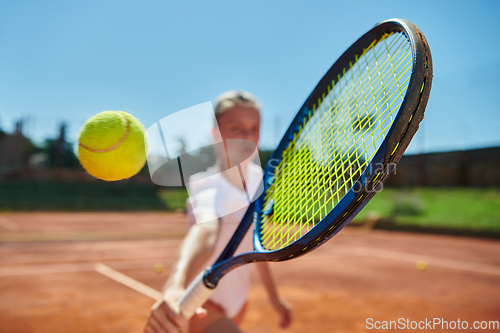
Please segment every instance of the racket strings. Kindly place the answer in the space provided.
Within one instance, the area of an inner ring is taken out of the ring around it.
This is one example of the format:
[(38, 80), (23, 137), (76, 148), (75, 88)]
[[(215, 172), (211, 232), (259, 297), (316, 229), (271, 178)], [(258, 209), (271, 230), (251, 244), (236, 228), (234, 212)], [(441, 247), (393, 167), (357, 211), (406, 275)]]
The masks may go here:
[(262, 215), (260, 239), (263, 246), (269, 250), (277, 250), (289, 245), (303, 236), (329, 213), (351, 188), (368, 165), (385, 138), (403, 101), (410, 77), (412, 65), (411, 47), (403, 33), (384, 34), (381, 39), (375, 41), (358, 57), (331, 84), (318, 103), (302, 121), (294, 138), (283, 152), (280, 164), (276, 167), (272, 185), (267, 190), (264, 201), (265, 205), (272, 204), (272, 213)]

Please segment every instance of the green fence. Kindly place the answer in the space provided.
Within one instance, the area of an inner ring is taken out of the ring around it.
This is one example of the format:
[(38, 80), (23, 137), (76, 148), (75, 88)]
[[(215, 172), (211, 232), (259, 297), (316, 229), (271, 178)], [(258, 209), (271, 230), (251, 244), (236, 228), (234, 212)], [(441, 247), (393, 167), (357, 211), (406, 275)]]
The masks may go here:
[(13, 210), (31, 211), (35, 210), (56, 211), (83, 211), (96, 210), (100, 211), (111, 210), (163, 210), (174, 209), (168, 203), (159, 196), (157, 186), (132, 184), (126, 182), (100, 183), (94, 184), (66, 182), (38, 182), (16, 181), (0, 181), (0, 210), (6, 211)]

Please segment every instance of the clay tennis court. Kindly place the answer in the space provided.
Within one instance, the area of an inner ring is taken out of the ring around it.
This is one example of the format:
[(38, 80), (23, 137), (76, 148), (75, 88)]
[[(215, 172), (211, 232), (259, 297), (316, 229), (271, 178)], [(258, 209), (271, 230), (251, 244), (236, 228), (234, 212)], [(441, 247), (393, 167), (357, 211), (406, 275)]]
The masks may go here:
[[(140, 332), (153, 302), (150, 298), (95, 271), (95, 263), (102, 263), (158, 291), (166, 279), (176, 249), (185, 230), (184, 215), (167, 213), (0, 213), (0, 332)], [(416, 321), (438, 317), (447, 320), (487, 321), (500, 320), (500, 241), (485, 239), (380, 231), (348, 227), (323, 247), (305, 257), (288, 262), (272, 264), (273, 274), (279, 282), (279, 291), (293, 306), (295, 319), (288, 332), (366, 332), (365, 322), (367, 318), (383, 321), (404, 318)], [(243, 329), (248, 332), (282, 332), (276, 325), (277, 317), (268, 303), (266, 293), (255, 276)], [(428, 262), (427, 270), (418, 270), (415, 264), (419, 259)], [(165, 268), (160, 274), (152, 268), (160, 262)]]

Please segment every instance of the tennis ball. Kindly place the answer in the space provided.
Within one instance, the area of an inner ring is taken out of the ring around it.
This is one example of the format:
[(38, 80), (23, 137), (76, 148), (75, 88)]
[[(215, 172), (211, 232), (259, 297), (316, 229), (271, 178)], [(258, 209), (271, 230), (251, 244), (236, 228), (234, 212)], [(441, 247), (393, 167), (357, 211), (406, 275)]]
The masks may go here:
[(128, 113), (121, 111), (104, 111), (92, 117), (84, 124), (79, 135), (78, 157), (85, 170), (91, 175), (97, 178), (108, 181), (115, 181), (128, 178), (138, 173), (142, 168), (146, 160), (146, 144), (144, 136), (145, 130), (144, 126), (134, 117)]
[(163, 271), (163, 265), (160, 263), (156, 263), (153, 268), (154, 268), (154, 271), (159, 274), (160, 273)]
[(422, 271), (426, 269), (427, 268), (427, 264), (426, 261), (422, 260), (418, 260), (416, 263), (416, 265), (417, 269)]

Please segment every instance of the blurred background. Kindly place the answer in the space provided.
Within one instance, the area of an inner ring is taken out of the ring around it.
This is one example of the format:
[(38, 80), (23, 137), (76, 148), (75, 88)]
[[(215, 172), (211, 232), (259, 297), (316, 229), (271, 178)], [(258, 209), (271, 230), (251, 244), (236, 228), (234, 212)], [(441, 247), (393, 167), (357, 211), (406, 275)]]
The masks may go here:
[[(500, 115), (496, 95), (500, 88), (500, 65), (498, 36), (500, 5), (495, 1), (481, 1), (473, 5), (465, 1), (413, 4), (407, 3), (361, 2), (355, 12), (348, 3), (284, 1), (237, 4), (230, 2), (182, 4), (158, 1), (140, 5), (134, 2), (87, 2), (83, 4), (52, 1), (48, 2), (3, 3), (1, 12), (0, 99), (0, 210), (175, 210), (184, 208), (185, 191), (156, 188), (148, 177), (147, 167), (137, 176), (122, 182), (108, 183), (92, 179), (81, 167), (75, 155), (78, 133), (87, 118), (104, 110), (122, 110), (130, 112), (142, 121), (146, 128), (169, 114), (206, 101), (213, 101), (218, 94), (229, 89), (241, 89), (251, 91), (263, 104), (261, 156), (263, 166), (296, 112), (319, 79), (348, 46), (375, 23), (391, 17), (403, 17), (418, 25), (429, 40), (434, 62), (434, 82), (424, 121), (401, 163), (387, 186), (392, 188), (371, 208), (382, 216), (403, 223), (474, 229), (499, 230), (500, 142)], [(198, 137), (178, 137), (183, 150), (209, 142), (208, 133), (200, 133)], [(448, 212), (436, 212), (433, 206), (450, 206)], [(478, 202), (473, 208), (463, 202)], [(436, 201), (435, 197), (446, 198), (446, 202)], [(480, 20), (480, 27), (471, 23)]]
[[(146, 166), (139, 174), (127, 180), (109, 183), (92, 178), (81, 167), (75, 154), (79, 130), (87, 118), (104, 110), (123, 110), (131, 113), (147, 127), (171, 113), (208, 101), (227, 90), (240, 89), (253, 93), (262, 103), (261, 161), (264, 165), (294, 116), (317, 82), (341, 54), (360, 36), (378, 22), (393, 17), (407, 18), (423, 31), (431, 48), (434, 65), (434, 81), (424, 120), (412, 143), (385, 187), (351, 224), (361, 229), (392, 231), (388, 239), (407, 232), (475, 237), (467, 246), (455, 245), (469, 255), (487, 241), (490, 258), (499, 250), (500, 228), (500, 108), (498, 101), (500, 66), (500, 3), (496, 1), (425, 1), (415, 2), (373, 1), (256, 1), (248, 2), (96, 1), (72, 2), (55, 1), (7, 1), (0, 4), (0, 248), (3, 256), (0, 276), (16, 277), (35, 274), (11, 269), (13, 265), (52, 262), (33, 257), (47, 250), (46, 246), (77, 241), (148, 239), (168, 239), (183, 233), (186, 192), (183, 188), (162, 188), (152, 183)], [(131, 273), (159, 288), (166, 271), (153, 278), (151, 268), (157, 260), (145, 255), (147, 264), (128, 265)], [(209, 142), (208, 134), (200, 133), (199, 137), (178, 137), (183, 150)], [(19, 319), (27, 308), (20, 307), (12, 322), (0, 316), (0, 326), (30, 332), (32, 327), (19, 328)], [(0, 278), (0, 287), (4, 292), (13, 286)], [(15, 251), (24, 251), (27, 255), (6, 260)], [(102, 253), (86, 260), (90, 262), (107, 259)], [(35, 247), (30, 250), (19, 250), (28, 243)], [(492, 308), (500, 308), (497, 300), (488, 305)], [(59, 321), (51, 328), (62, 332)], [(346, 331), (355, 332), (354, 326), (347, 325)], [(489, 281), (498, 282), (496, 272)], [(72, 322), (82, 319), (73, 313)], [(133, 215), (120, 215), (123, 210)]]

